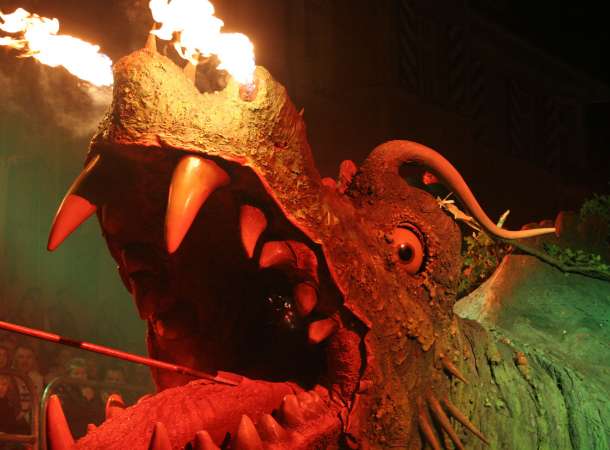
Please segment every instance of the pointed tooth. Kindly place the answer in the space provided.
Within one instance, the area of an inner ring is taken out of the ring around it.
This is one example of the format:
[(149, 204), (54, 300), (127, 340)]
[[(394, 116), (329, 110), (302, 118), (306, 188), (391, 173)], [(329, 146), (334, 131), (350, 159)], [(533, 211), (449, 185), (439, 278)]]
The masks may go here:
[(314, 283), (318, 283), (318, 264), (317, 257), (314, 251), (305, 244), (297, 241), (286, 241), (286, 242), (294, 253), (296, 261), (296, 267), (300, 270), (306, 273), (308, 278), (314, 281)]
[(259, 267), (262, 269), (273, 267), (289, 265), (294, 265), (296, 261), (294, 253), (289, 245), (283, 241), (272, 241), (264, 244), (259, 261)]
[(210, 435), (207, 431), (203, 430), (196, 433), (194, 443), (194, 450), (220, 450), (220, 448), (215, 444)]
[(233, 449), (238, 450), (262, 450), (263, 447), (261, 439), (250, 417), (243, 414), (233, 443)]
[(302, 410), (295, 395), (291, 394), (285, 396), (280, 407), (280, 411), (283, 420), (288, 426), (292, 427), (296, 427), (302, 424), (305, 420)]
[(165, 231), (167, 249), (170, 254), (177, 250), (192, 224), (200, 209), (211, 193), (220, 187), (229, 183), (230, 179), (227, 173), (212, 161), (193, 155), (187, 155), (179, 162), (174, 171), (169, 192)]
[(116, 393), (112, 393), (108, 398), (106, 402), (105, 408), (105, 412), (106, 420), (110, 419), (122, 413), (125, 409), (125, 404), (120, 394)]
[(46, 422), (47, 444), (50, 450), (70, 450), (74, 445), (74, 439), (71, 432), (63, 411), (59, 398), (55, 395), (51, 395), (47, 404), (46, 415)]
[(96, 155), (86, 166), (69, 188), (60, 205), (54, 218), (49, 235), (47, 246), (48, 251), (53, 251), (80, 225), (94, 213), (98, 207), (79, 194), (79, 189), (100, 161), (100, 155)]
[(313, 399), (315, 403), (319, 403), (323, 400), (322, 399), (318, 393), (314, 390), (310, 390), (309, 393)]
[(313, 398), (311, 394), (311, 393), (305, 391), (298, 394), (297, 393), (297, 398), (299, 402), (299, 403), (303, 408), (307, 405), (313, 403)]
[(319, 398), (321, 400), (330, 398), (329, 397), (329, 393), (328, 389), (323, 386), (318, 384), (314, 388), (314, 389), (310, 391), (314, 396)]
[(302, 392), (297, 395), (297, 398), (302, 409), (305, 417), (309, 419), (316, 417), (321, 413), (320, 405), (316, 403), (315, 399), (310, 393), (306, 392)]
[(242, 243), (247, 254), (248, 258), (252, 258), (257, 243), (260, 236), (267, 226), (267, 220), (263, 212), (258, 208), (248, 205), (243, 205), (240, 210), (240, 230)]
[(297, 311), (301, 317), (305, 317), (311, 313), (317, 304), (318, 300), (318, 296), (317, 291), (310, 283), (305, 282), (297, 285), (294, 290), (294, 295), (296, 302), (296, 307)]
[(48, 251), (54, 251), (75, 229), (96, 212), (97, 207), (84, 198), (77, 195), (71, 194), (66, 197), (62, 202), (53, 222), (47, 245)]
[(160, 422), (156, 422), (154, 426), (150, 441), (149, 443), (148, 450), (172, 450), (172, 446), (167, 431), (166, 427)]
[(321, 181), (322, 185), (333, 190), (335, 190), (337, 187), (337, 183), (333, 178), (329, 177), (323, 177)]
[(193, 64), (189, 61), (183, 69), (184, 72), (188, 79), (195, 83), (196, 79), (197, 66)]
[(265, 441), (270, 442), (277, 442), (282, 440), (286, 438), (286, 431), (277, 422), (272, 416), (268, 414), (264, 414), (260, 419), (258, 423), (258, 427), (261, 438)]
[(157, 53), (156, 37), (151, 31), (148, 36), (144, 48), (154, 53)]
[(338, 323), (334, 320), (330, 318), (315, 321), (309, 325), (308, 334), (308, 339), (311, 344), (318, 344), (325, 340), (330, 336), (336, 331), (338, 327)]

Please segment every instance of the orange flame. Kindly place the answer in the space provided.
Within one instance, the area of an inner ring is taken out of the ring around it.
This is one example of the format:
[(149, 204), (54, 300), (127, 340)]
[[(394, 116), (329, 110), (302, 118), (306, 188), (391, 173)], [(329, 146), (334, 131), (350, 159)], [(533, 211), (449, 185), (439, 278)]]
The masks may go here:
[(0, 10), (0, 30), (12, 34), (18, 34), (18, 37), (0, 37), (0, 44), (22, 51), (21, 57), (33, 57), (42, 63), (53, 67), (62, 66), (75, 76), (98, 86), (109, 86), (113, 84), (112, 63), (109, 57), (99, 52), (100, 47), (70, 36), (57, 34), (59, 30), (59, 22), (56, 18), (51, 19), (32, 14), (20, 7), (11, 14), (3, 14)]
[(200, 56), (207, 57), (213, 54), (218, 56), (220, 62), (219, 69), (226, 69), (239, 83), (247, 85), (253, 82), (255, 65), (253, 44), (246, 36), (240, 33), (222, 33), (223, 21), (214, 16), (214, 6), (207, 0), (150, 0), (149, 4), (154, 20), (162, 26), (158, 29), (150, 32), (164, 40), (174, 40), (174, 45), (178, 53), (185, 59), (196, 65)]

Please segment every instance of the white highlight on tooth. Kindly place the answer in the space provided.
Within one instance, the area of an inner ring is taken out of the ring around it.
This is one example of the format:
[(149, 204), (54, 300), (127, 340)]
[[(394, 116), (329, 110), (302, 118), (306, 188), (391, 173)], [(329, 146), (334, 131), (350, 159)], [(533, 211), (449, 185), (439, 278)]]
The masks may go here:
[(280, 407), (280, 412), (281, 412), (284, 423), (291, 427), (297, 427), (302, 424), (305, 420), (302, 410), (295, 395), (290, 394), (290, 395), (285, 396)]
[(325, 340), (335, 332), (338, 328), (338, 324), (333, 318), (328, 318), (313, 322), (309, 325), (308, 334), (308, 339), (311, 344), (319, 344)]
[(317, 291), (310, 283), (305, 282), (299, 284), (295, 286), (293, 294), (296, 301), (296, 307), (298, 314), (302, 317), (309, 315), (313, 311), (317, 304), (318, 300), (318, 296)]
[(283, 266), (294, 266), (296, 259), (294, 253), (286, 241), (272, 241), (264, 244), (259, 261), (259, 267), (262, 269)]
[(149, 443), (148, 450), (172, 450), (172, 446), (168, 434), (167, 430), (163, 423), (159, 422), (155, 422), (154, 426), (150, 441)]
[(119, 415), (124, 412), (125, 408), (125, 403), (121, 395), (117, 393), (112, 393), (108, 398), (106, 402), (105, 409), (105, 414), (106, 420), (110, 419)]
[(263, 450), (263, 445), (260, 436), (254, 425), (254, 424), (248, 415), (242, 415), (241, 419), (232, 448), (235, 450)]
[(259, 420), (258, 424), (259, 434), (263, 440), (272, 443), (280, 441), (285, 439), (287, 434), (283, 427), (281, 427), (273, 417), (269, 414), (263, 414)]
[(254, 253), (255, 248), (260, 236), (267, 226), (267, 220), (264, 213), (258, 208), (248, 205), (243, 205), (240, 209), (240, 231), (242, 243), (247, 254), (248, 258), (252, 258)]
[(203, 430), (196, 433), (194, 443), (194, 450), (220, 450), (220, 448), (215, 444), (210, 435), (207, 431)]
[(230, 180), (228, 174), (213, 161), (194, 155), (188, 155), (183, 157), (174, 170), (169, 192), (165, 228), (167, 251), (172, 254), (177, 250), (192, 224), (200, 209), (212, 193), (217, 189), (228, 184)]

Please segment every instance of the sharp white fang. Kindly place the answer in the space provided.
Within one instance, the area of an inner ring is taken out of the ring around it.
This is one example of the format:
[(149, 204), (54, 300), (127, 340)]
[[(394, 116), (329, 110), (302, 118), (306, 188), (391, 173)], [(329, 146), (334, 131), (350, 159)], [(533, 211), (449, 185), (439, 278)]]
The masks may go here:
[(308, 339), (310, 343), (314, 344), (318, 344), (324, 341), (336, 331), (338, 327), (338, 323), (334, 320), (330, 318), (324, 319), (314, 322), (309, 325), (308, 334)]
[(248, 205), (243, 205), (240, 209), (240, 233), (243, 246), (247, 254), (248, 258), (252, 258), (254, 253), (255, 248), (260, 236), (267, 226), (267, 220), (264, 213), (258, 208)]
[(58, 209), (52, 224), (48, 239), (47, 248), (50, 252), (54, 250), (75, 230), (87, 219), (96, 212), (97, 206), (83, 196), (79, 191), (81, 187), (99, 163), (101, 155), (97, 155), (89, 162), (70, 187), (67, 192)]
[(263, 450), (263, 445), (261, 439), (250, 417), (243, 414), (241, 419), (232, 448), (236, 450)]
[(71, 432), (63, 411), (59, 398), (55, 395), (52, 395), (49, 399), (46, 412), (46, 429), (48, 446), (53, 450), (69, 450), (73, 448), (74, 444), (74, 439)]
[(188, 231), (203, 204), (214, 191), (230, 182), (228, 174), (213, 161), (194, 155), (184, 156), (175, 168), (170, 186), (165, 226), (166, 242), (168, 252), (173, 253), (177, 250)]

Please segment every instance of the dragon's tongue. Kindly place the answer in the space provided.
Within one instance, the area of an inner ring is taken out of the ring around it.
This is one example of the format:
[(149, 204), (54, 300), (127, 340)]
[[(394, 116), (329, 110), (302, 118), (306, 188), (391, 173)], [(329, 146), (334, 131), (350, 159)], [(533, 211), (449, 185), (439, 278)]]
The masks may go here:
[(165, 390), (154, 396), (147, 398), (107, 421), (100, 427), (79, 440), (76, 448), (89, 450), (106, 448), (119, 449), (147, 449), (154, 423), (161, 422), (165, 425), (172, 443), (182, 446), (193, 439), (196, 432), (206, 430), (217, 444), (222, 442), (227, 432), (234, 436), (242, 416), (245, 414), (256, 420), (262, 415), (277, 409), (286, 395), (302, 392), (301, 388), (292, 383), (274, 383), (244, 378), (238, 386), (214, 384), (204, 380), (198, 380), (182, 386)]

